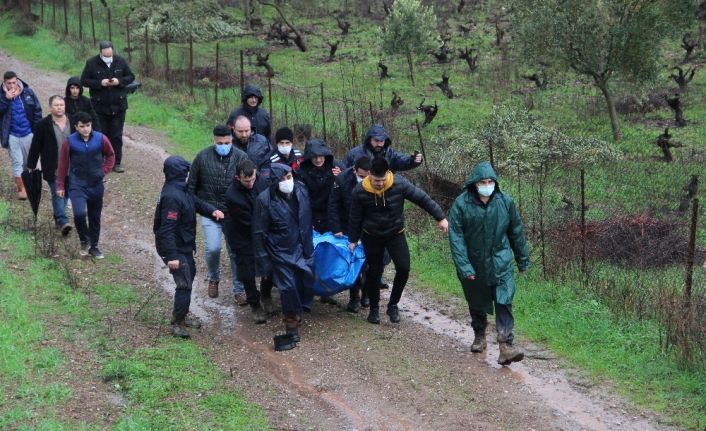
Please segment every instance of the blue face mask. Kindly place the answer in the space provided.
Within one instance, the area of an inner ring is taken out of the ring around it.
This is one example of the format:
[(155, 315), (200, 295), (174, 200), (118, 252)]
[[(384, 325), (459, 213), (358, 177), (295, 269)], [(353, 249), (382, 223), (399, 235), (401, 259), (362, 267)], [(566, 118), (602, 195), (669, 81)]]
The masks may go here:
[(221, 156), (226, 156), (230, 153), (232, 146), (231, 142), (228, 144), (217, 144), (216, 147), (216, 152)]
[(477, 188), (479, 195), (484, 196), (482, 197), (487, 197), (491, 196), (495, 188), (495, 184), (492, 184), (488, 185), (478, 185)]

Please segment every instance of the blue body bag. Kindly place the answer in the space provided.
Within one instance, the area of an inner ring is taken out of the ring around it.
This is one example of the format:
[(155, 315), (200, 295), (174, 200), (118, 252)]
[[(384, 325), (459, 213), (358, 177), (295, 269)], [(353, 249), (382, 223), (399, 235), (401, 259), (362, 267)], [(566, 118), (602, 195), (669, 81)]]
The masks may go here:
[(313, 290), (316, 295), (329, 296), (351, 288), (360, 274), (365, 262), (365, 254), (363, 248), (359, 245), (352, 254), (348, 248), (349, 241), (346, 236), (339, 238), (329, 232), (319, 235), (315, 230), (313, 234), (314, 254), (314, 279)]

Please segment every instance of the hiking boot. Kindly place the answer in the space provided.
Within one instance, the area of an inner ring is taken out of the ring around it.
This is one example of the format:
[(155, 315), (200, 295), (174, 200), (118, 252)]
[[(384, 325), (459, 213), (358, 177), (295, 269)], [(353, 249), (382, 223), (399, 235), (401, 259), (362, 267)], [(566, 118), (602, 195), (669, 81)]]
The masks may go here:
[(183, 320), (182, 322), (177, 322), (172, 324), (172, 333), (174, 337), (176, 337), (186, 339), (190, 338), (190, 335), (184, 324)]
[(68, 236), (71, 231), (73, 228), (72, 224), (66, 223), (60, 227), (61, 235), (64, 237)]
[(370, 305), (370, 301), (367, 297), (363, 297), (360, 301), (361, 308), (368, 308)]
[(248, 304), (247, 302), (247, 298), (245, 293), (236, 293), (234, 297), (235, 303), (239, 306), (244, 306)]
[(274, 314), (275, 312), (275, 307), (273, 301), (271, 297), (262, 297), (261, 300), (262, 307), (265, 313), (269, 315)]
[(517, 362), (521, 361), (524, 357), (524, 353), (521, 348), (513, 345), (506, 342), (500, 342), (499, 345), (500, 349), (500, 353), (498, 359), (498, 364), (505, 366), (513, 362)]
[(97, 259), (104, 259), (104, 255), (103, 254), (98, 247), (90, 247), (88, 251), (88, 254), (94, 258)]
[(219, 295), (219, 281), (209, 281), (208, 286), (208, 296), (211, 298), (217, 298)]
[(346, 311), (353, 313), (357, 313), (360, 311), (361, 305), (361, 301), (356, 299), (351, 299), (348, 303), (346, 309)]
[(88, 256), (90, 248), (90, 244), (86, 243), (82, 243), (80, 244), (79, 255), (84, 257), (87, 256)]
[(15, 183), (17, 187), (17, 199), (20, 200), (25, 200), (27, 199), (27, 195), (22, 178), (20, 177), (14, 177)]
[(256, 324), (263, 324), (267, 322), (267, 315), (261, 306), (257, 305), (256, 306), (252, 306), (251, 308), (253, 315), (253, 319)]
[(473, 344), (471, 346), (471, 352), (476, 353), (482, 353), (487, 347), (487, 343), (485, 333), (479, 333), (475, 333)]
[(299, 333), (298, 328), (288, 328), (287, 330), (286, 328), (286, 333), (292, 336), (292, 340), (295, 344), (296, 343), (300, 342), (301, 338)]
[(179, 323), (184, 327), (195, 328), (197, 329), (202, 327), (202, 322), (196, 317), (188, 313), (187, 316), (180, 320), (177, 320), (172, 313), (172, 318), (170, 323), (173, 325)]
[(293, 342), (297, 343), (300, 341), (300, 337), (298, 329), (301, 321), (301, 317), (296, 315), (285, 315), (283, 319), (284, 325), (285, 323), (286, 333), (292, 335)]
[(370, 310), (367, 319), (368, 322), (374, 324), (380, 324), (379, 309), (379, 307), (375, 306), (370, 306)]
[(388, 305), (386, 314), (389, 316), (391, 323), (399, 323), (401, 319), (400, 317), (399, 310), (398, 306), (396, 304), (392, 305)]
[(122, 164), (117, 164), (112, 168), (113, 172), (120, 173), (124, 173), (125, 171), (125, 169), (120, 165)]

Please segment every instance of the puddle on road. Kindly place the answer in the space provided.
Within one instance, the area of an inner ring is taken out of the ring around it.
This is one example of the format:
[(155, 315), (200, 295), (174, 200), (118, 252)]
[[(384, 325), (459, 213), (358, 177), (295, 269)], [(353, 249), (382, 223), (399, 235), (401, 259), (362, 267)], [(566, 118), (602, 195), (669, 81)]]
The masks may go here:
[[(626, 415), (615, 410), (614, 406), (608, 405), (585, 394), (574, 388), (564, 373), (550, 370), (535, 371), (530, 369), (527, 362), (514, 363), (506, 368), (497, 363), (498, 347), (491, 330), (488, 339), (488, 349), (477, 357), (489, 366), (529, 387), (531, 391), (541, 397), (547, 404), (553, 408), (558, 416), (574, 423), (578, 428), (573, 429), (604, 431), (619, 429), (636, 431), (669, 430), (674, 429), (667, 427), (657, 427), (646, 419)], [(434, 332), (448, 337), (460, 343), (470, 355), (477, 356), (469, 351), (473, 338), (473, 331), (470, 325), (470, 316), (465, 324), (423, 305), (423, 300), (407, 290), (399, 306), (402, 316), (420, 324)], [(545, 351), (533, 350), (533, 346), (528, 346), (526, 358), (551, 359)]]

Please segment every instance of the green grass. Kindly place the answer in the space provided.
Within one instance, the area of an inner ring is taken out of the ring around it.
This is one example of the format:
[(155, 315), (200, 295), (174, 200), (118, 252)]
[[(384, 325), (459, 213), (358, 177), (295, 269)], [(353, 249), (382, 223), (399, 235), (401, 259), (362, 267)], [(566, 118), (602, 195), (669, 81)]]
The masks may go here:
[(5, 226), (9, 212), (6, 201), (0, 201), (0, 219), (3, 223), (0, 237), (0, 429), (43, 430), (82, 430), (105, 429), (108, 424), (76, 422), (62, 416), (62, 405), (71, 401), (73, 394), (72, 383), (77, 377), (72, 370), (73, 365), (62, 351), (61, 343), (89, 346), (89, 351), (102, 366), (101, 377), (113, 385), (113, 390), (121, 394), (128, 402), (123, 414), (112, 428), (117, 430), (180, 429), (269, 429), (267, 419), (261, 408), (249, 402), (230, 385), (221, 369), (210, 361), (206, 352), (191, 342), (185, 342), (168, 337), (160, 338), (154, 347), (133, 349), (129, 340), (110, 335), (104, 320), (105, 316), (130, 307), (141, 300), (134, 288), (124, 284), (98, 283), (73, 289), (65, 283), (63, 269), (53, 260), (35, 257), (32, 237)]

